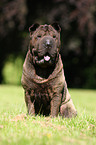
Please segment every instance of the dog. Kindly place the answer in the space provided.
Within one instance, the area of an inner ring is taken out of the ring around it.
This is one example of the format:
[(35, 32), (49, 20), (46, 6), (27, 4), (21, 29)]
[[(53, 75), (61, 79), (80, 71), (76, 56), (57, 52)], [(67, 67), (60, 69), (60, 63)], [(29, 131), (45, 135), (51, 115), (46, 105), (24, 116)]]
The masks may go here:
[(61, 29), (59, 25), (56, 23), (54, 23), (51, 25), (43, 24), (45, 25), (34, 24), (29, 28), (30, 36), (30, 40), (29, 49), (26, 56), (25, 61), (23, 65), (23, 70), (21, 82), (23, 87), (25, 91), (25, 100), (28, 111), (28, 114), (35, 115), (39, 114), (40, 115), (50, 116), (55, 117), (59, 114), (63, 117), (74, 117), (78, 114), (73, 103), (70, 95), (68, 91), (67, 85), (64, 74), (63, 65), (61, 58), (61, 55), (59, 54), (60, 50), (60, 33)]

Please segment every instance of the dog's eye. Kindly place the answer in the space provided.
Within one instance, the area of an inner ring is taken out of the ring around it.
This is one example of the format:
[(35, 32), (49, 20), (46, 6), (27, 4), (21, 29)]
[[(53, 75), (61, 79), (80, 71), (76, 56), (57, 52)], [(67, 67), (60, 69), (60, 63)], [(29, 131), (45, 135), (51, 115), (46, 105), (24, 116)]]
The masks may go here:
[(56, 35), (53, 35), (53, 38), (56, 38)]
[(41, 38), (41, 35), (39, 35), (38, 34), (37, 39)]

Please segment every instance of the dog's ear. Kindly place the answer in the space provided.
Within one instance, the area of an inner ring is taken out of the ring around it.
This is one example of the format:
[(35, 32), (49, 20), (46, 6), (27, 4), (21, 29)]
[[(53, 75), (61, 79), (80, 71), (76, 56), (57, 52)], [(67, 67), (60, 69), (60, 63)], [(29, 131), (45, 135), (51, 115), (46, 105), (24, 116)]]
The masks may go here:
[(58, 23), (57, 24), (56, 22), (52, 24), (53, 28), (59, 32), (61, 31), (61, 29)]
[(40, 25), (37, 23), (33, 24), (33, 25), (29, 27), (29, 32), (32, 34)]

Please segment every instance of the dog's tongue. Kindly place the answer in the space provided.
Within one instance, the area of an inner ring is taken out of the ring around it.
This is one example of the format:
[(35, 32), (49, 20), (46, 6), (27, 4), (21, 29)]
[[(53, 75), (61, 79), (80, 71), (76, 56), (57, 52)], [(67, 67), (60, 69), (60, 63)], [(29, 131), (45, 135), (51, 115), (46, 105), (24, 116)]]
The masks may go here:
[(44, 60), (47, 61), (51, 60), (50, 59), (50, 57), (48, 56), (44, 56)]

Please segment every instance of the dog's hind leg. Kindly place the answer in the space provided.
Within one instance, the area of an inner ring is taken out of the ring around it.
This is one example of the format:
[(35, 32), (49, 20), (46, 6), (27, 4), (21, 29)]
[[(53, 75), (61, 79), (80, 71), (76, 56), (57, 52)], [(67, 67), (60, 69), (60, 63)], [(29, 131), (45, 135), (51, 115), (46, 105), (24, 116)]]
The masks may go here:
[(60, 113), (62, 117), (71, 118), (72, 117), (76, 117), (77, 113), (77, 112), (74, 105), (72, 101), (72, 99), (71, 99), (65, 104), (61, 105), (60, 109)]
[(62, 117), (64, 117), (68, 118), (75, 117), (77, 114), (77, 112), (74, 105), (69, 93), (67, 87), (66, 80), (65, 83), (64, 90), (63, 97), (60, 109), (60, 113)]

